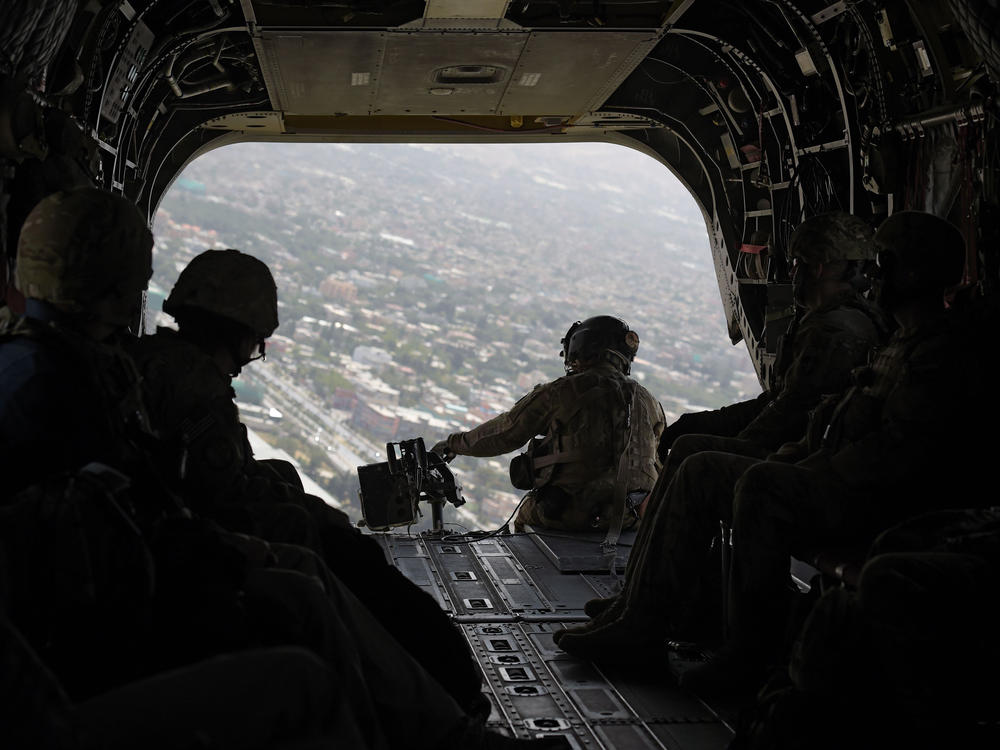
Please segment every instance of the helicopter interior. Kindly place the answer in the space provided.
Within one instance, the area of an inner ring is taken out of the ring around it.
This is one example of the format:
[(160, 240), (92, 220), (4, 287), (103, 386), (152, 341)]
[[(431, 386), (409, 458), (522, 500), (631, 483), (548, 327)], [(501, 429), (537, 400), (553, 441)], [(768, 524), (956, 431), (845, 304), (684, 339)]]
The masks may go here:
[[(605, 142), (634, 148), (658, 160), (686, 186), (703, 214), (730, 341), (746, 345), (762, 387), (771, 383), (778, 342), (793, 314), (787, 241), (802, 218), (838, 208), (877, 223), (896, 211), (919, 208), (946, 218), (962, 230), (968, 248), (963, 288), (984, 298), (995, 294), (999, 278), (996, 76), (1000, 70), (1000, 10), (992, 0), (599, 0), (344, 0), (7, 0), (0, 10), (0, 281), (7, 307), (24, 309), (11, 277), (18, 228), (34, 203), (53, 191), (88, 184), (123, 193), (152, 221), (162, 197), (187, 164), (212, 149), (238, 142)], [(534, 535), (498, 536), (466, 544), (385, 534), (385, 553), (408, 577), (433, 595), (463, 629), (488, 679), (492, 726), (523, 736), (563, 733), (579, 748), (719, 748), (733, 735), (734, 705), (700, 700), (662, 679), (594, 666), (563, 654), (550, 639), (556, 626), (582, 621), (585, 600), (611, 594), (616, 583), (596, 552), (600, 539)]]

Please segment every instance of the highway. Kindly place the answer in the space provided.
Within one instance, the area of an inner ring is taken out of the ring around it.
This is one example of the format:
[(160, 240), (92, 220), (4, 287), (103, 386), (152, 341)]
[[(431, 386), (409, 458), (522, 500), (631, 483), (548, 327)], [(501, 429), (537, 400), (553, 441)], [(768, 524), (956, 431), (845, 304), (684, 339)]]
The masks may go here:
[(344, 421), (345, 415), (325, 408), (316, 403), (316, 397), (306, 389), (294, 383), (276, 362), (270, 362), (247, 371), (248, 380), (255, 381), (264, 388), (266, 404), (277, 409), (298, 428), (301, 437), (324, 448), (337, 471), (354, 472), (357, 466), (384, 460), (384, 445), (378, 445), (353, 431)]
[[(284, 418), (292, 424), (302, 438), (320, 446), (325, 449), (330, 461), (337, 470), (354, 474), (358, 465), (384, 461), (385, 445), (376, 444), (352, 430), (345, 421), (348, 416), (345, 412), (327, 410), (316, 403), (316, 397), (308, 390), (294, 383), (291, 378), (277, 363), (269, 361), (263, 366), (248, 369), (246, 378), (265, 390), (264, 403), (279, 410)], [(459, 523), (468, 528), (479, 528), (480, 524), (473, 511), (475, 504), (458, 509), (449, 505), (445, 509), (445, 520), (449, 523)]]

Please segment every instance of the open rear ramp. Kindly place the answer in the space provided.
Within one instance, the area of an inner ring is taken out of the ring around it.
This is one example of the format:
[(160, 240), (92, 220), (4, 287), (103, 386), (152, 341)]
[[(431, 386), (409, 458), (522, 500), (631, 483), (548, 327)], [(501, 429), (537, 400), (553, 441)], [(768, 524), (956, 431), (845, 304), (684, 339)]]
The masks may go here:
[[(524, 737), (556, 733), (566, 735), (580, 749), (666, 748), (670, 750), (722, 750), (733, 736), (728, 715), (680, 689), (670, 669), (666, 647), (659, 653), (650, 653), (643, 668), (601, 667), (563, 653), (552, 641), (552, 633), (559, 627), (588, 620), (582, 609), (588, 599), (612, 594), (615, 584), (600, 555), (599, 545), (602, 535), (531, 533), (496, 536), (471, 542), (394, 534), (379, 535), (388, 556), (406, 576), (434, 597), (462, 628), (486, 677), (486, 691), (494, 707), (488, 725)], [(624, 533), (617, 566), (623, 569), (633, 535)]]

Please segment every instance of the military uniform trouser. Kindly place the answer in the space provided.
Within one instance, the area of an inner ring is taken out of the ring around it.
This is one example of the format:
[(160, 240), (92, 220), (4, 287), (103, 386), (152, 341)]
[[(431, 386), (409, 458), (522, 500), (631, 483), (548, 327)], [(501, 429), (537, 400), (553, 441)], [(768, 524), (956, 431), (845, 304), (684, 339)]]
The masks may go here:
[(323, 552), (322, 557), (328, 568), (345, 587), (364, 604), (381, 626), (446, 689), (465, 711), (472, 713), (487, 709), (482, 694), (482, 672), (473, 657), (463, 634), (450, 620), (435, 598), (423, 590), (387, 560), (383, 547), (374, 537), (337, 522), (338, 511), (326, 505), (331, 514), (316, 506)]
[(252, 520), (253, 534), (269, 541), (306, 547), (321, 554), (322, 549), (318, 531), (312, 516), (307, 509), (290, 502), (252, 502), (244, 506)]
[(297, 749), (330, 747), (334, 737), (348, 747), (371, 748), (382, 746), (381, 735), (375, 734), (379, 744), (365, 742), (352, 701), (366, 686), (347, 684), (314, 654), (302, 648), (261, 649), (219, 657), (135, 681), (73, 705), (56, 679), (12, 624), (0, 614), (0, 702), (5, 707), (0, 731), (7, 747), (70, 750), (80, 747), (98, 747), (110, 750), (141, 748), (173, 750), (196, 746), (269, 750), (294, 744)]
[(202, 746), (248, 750), (292, 747), (300, 749), (335, 745), (368, 750), (387, 746), (379, 728), (358, 726), (363, 717), (356, 704), (365, 689), (364, 683), (350, 683), (306, 649), (284, 648), (255, 650), (216, 658), (127, 685), (79, 704), (74, 713), (83, 735), (107, 750), (142, 748), (152, 750)]
[(902, 504), (906, 495), (858, 490), (849, 486), (829, 468), (775, 462), (761, 462), (746, 471), (738, 483), (733, 504), (733, 558), (729, 597), (730, 633), (732, 640), (750, 646), (777, 648), (785, 633), (789, 601), (789, 560), (792, 555), (803, 558), (824, 547), (867, 547), (877, 533), (908, 513)]
[[(249, 615), (265, 645), (303, 645), (317, 654), (351, 685), (366, 685), (365, 700), (356, 702), (359, 726), (379, 726), (390, 747), (418, 750), (458, 746), (456, 737), (465, 737), (470, 725), (468, 717), (439, 683), (410, 656), (347, 588), (334, 579), (333, 591), (325, 592), (315, 579), (290, 571), (266, 569), (251, 572), (244, 588)], [(374, 742), (378, 737), (367, 736), (365, 741)]]
[[(1000, 722), (1000, 690), (995, 675), (1000, 666), (1000, 645), (995, 637), (1000, 620), (1000, 599), (995, 595), (1000, 585), (1000, 572), (979, 556), (942, 552), (879, 554), (864, 565), (857, 592), (862, 613), (870, 624), (874, 652), (878, 655), (877, 670), (890, 681), (887, 687), (907, 703), (913, 712), (939, 711), (977, 721)], [(958, 643), (969, 659), (948, 653)]]
[[(583, 486), (570, 488), (550, 485), (531, 490), (526, 494), (515, 520), (515, 531), (523, 532), (526, 526), (565, 531), (590, 532), (607, 530), (613, 502), (614, 480), (596, 480)], [(636, 519), (630, 509), (624, 508), (622, 529), (627, 530), (635, 527)]]
[[(632, 575), (653, 535), (652, 529), (663, 523), (663, 518), (659, 522), (654, 519), (658, 512), (669, 513), (665, 506), (665, 501), (668, 496), (668, 488), (676, 472), (685, 459), (700, 452), (712, 451), (763, 459), (768, 455), (769, 451), (753, 442), (733, 437), (724, 437), (705, 434), (688, 434), (678, 438), (673, 444), (646, 503), (643, 518), (639, 525), (626, 570), (626, 577)], [(654, 540), (654, 548), (661, 545)]]
[[(1000, 584), (1000, 573), (979, 556), (946, 552), (908, 552), (875, 555), (862, 568), (857, 593), (834, 589), (824, 594), (809, 615), (795, 643), (790, 673), (798, 689), (836, 698), (849, 695), (882, 707), (878, 711), (902, 709), (910, 722), (925, 721), (955, 725), (956, 720), (977, 721), (1000, 719), (1000, 690), (993, 676), (1000, 667), (1000, 646), (994, 637), (1000, 616), (1000, 602), (994, 594)], [(952, 644), (960, 644), (968, 659), (951, 651)]]
[(703, 451), (690, 456), (682, 462), (666, 487), (654, 513), (645, 515), (642, 523), (645, 542), (633, 555), (623, 594), (625, 608), (623, 616), (653, 628), (666, 629), (668, 635), (679, 639), (704, 637), (705, 622), (717, 621), (717, 608), (719, 579), (716, 573), (720, 569), (712, 549), (713, 540), (719, 533), (719, 522), (731, 520), (734, 487), (743, 472), (757, 463), (758, 459), (726, 453)]
[[(470, 713), (486, 709), (481, 693), (482, 673), (472, 656), (462, 633), (453, 625), (436, 600), (411, 581), (386, 559), (383, 549), (373, 536), (363, 534), (353, 527), (345, 514), (315, 496), (302, 493), (295, 504), (287, 502), (254, 502), (247, 506), (263, 526), (263, 537), (272, 542), (292, 542), (292, 545), (272, 545), (282, 567), (320, 578), (325, 584), (331, 572), (368, 608), (385, 629)], [(306, 519), (306, 533), (297, 534), (293, 522), (301, 515)], [(301, 547), (317, 552), (322, 560), (318, 566)]]

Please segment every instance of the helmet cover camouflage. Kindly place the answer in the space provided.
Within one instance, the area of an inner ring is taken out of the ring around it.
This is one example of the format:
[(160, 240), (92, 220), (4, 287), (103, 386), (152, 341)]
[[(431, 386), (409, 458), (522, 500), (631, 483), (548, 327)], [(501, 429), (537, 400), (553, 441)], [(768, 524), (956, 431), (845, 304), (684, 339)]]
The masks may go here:
[(81, 188), (52, 194), (40, 201), (28, 215), (19, 235), (15, 277), (15, 285), (26, 297), (45, 301), (65, 312), (76, 314), (83, 312), (116, 287), (124, 298), (137, 298), (152, 276), (152, 235), (145, 220), (135, 206), (125, 197), (94, 188)]
[(163, 305), (163, 310), (172, 315), (186, 308), (210, 313), (245, 326), (262, 339), (269, 337), (278, 326), (276, 283), (266, 264), (252, 256), (235, 249), (208, 250), (195, 257), (184, 269)]
[(807, 263), (826, 263), (847, 260), (874, 260), (876, 251), (873, 241), (873, 231), (868, 223), (857, 217), (842, 211), (831, 211), (811, 217), (802, 222), (794, 231), (789, 242), (789, 256)]

